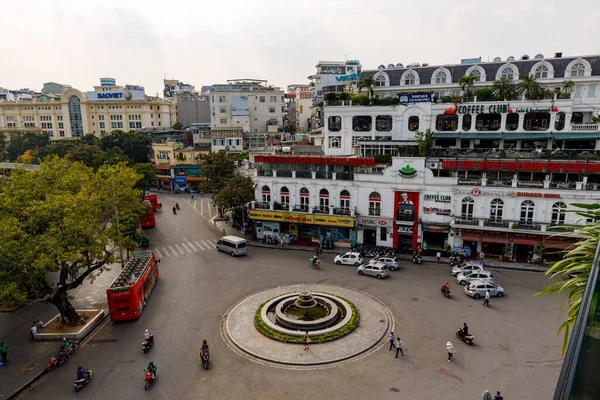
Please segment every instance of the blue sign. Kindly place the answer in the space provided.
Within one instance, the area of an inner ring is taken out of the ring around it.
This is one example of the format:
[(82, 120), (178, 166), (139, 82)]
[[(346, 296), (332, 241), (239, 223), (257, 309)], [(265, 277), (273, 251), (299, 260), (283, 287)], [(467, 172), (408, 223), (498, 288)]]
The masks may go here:
[(97, 94), (97, 98), (100, 99), (123, 99), (123, 93), (121, 92), (98, 92)]
[(359, 80), (361, 76), (361, 75), (360, 71), (359, 73), (350, 74), (350, 75), (341, 76), (337, 76), (335, 77), (336, 81), (340, 82), (351, 81)]
[(481, 63), (481, 57), (477, 57), (479, 58), (461, 59), (461, 64), (477, 64)]
[(426, 94), (398, 94), (398, 101), (400, 104), (407, 103), (412, 103), (431, 102), (432, 100), (432, 94), (428, 93)]
[(186, 177), (184, 176), (173, 177), (173, 182), (178, 185), (185, 185), (187, 182)]

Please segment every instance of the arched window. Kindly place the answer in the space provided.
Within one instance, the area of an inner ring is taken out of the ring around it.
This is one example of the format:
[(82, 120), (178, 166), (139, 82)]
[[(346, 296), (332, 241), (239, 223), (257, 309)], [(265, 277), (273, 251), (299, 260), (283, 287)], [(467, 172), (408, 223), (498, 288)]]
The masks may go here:
[(462, 118), (462, 130), (464, 131), (468, 131), (471, 129), (472, 123), (472, 118), (471, 114), (464, 114)]
[(387, 86), (387, 80), (385, 75), (383, 74), (379, 74), (375, 79), (375, 86)]
[(417, 131), (419, 128), (419, 116), (410, 116), (408, 119), (408, 127), (409, 131)]
[(324, 188), (320, 190), (319, 195), (319, 211), (328, 213), (329, 211), (329, 194), (328, 190)]
[(449, 83), (448, 74), (444, 71), (440, 71), (436, 73), (435, 78), (435, 83), (438, 84), (444, 84)]
[(262, 188), (262, 201), (267, 203), (271, 201), (271, 199), (270, 188), (266, 185), (265, 184)]
[(465, 219), (473, 219), (474, 211), (474, 201), (471, 197), (467, 197), (462, 200), (461, 207), (461, 217)]
[(490, 216), (490, 221), (493, 222), (501, 222), (502, 220), (504, 202), (500, 199), (495, 199), (491, 201)]
[(309, 192), (307, 188), (302, 188), (300, 191), (300, 210), (304, 211), (308, 211), (310, 202)]
[(281, 188), (280, 194), (280, 198), (282, 206), (285, 209), (289, 208), (290, 198), (290, 196), (288, 188), (284, 186), (284, 187)]
[(555, 117), (555, 130), (563, 130), (565, 126), (565, 113), (561, 111), (562, 112), (558, 112)]
[(80, 100), (78, 96), (73, 95), (69, 99), (68, 110), (69, 108), (69, 114), (72, 136), (75, 137), (82, 137), (83, 133), (82, 115), (81, 110)]
[(380, 216), (381, 214), (381, 195), (377, 192), (372, 192), (369, 196), (369, 215), (374, 216)]
[(476, 81), (478, 82), (482, 81), (482, 77), (481, 72), (479, 69), (475, 68), (469, 73), (476, 77)]
[(403, 81), (404, 85), (415, 85), (416, 83), (416, 77), (414, 73), (410, 72), (406, 74)]
[(513, 81), (515, 78), (515, 73), (513, 68), (511, 67), (506, 67), (501, 71), (500, 75), (501, 77), (505, 77), (509, 80)]
[(350, 207), (350, 194), (348, 190), (342, 190), (340, 193), (340, 209), (345, 213), (349, 213)]
[(530, 200), (526, 200), (521, 203), (521, 205), (520, 222), (528, 224), (532, 224), (533, 223), (535, 208), (535, 204)]
[(582, 63), (576, 63), (571, 67), (570, 74), (571, 77), (581, 77), (585, 76), (585, 72), (586, 68), (584, 64)]
[(332, 136), (330, 137), (329, 138), (329, 148), (340, 148), (341, 146), (341, 137), (337, 136)]
[(536, 68), (535, 73), (534, 75), (536, 79), (541, 79), (539, 78), (545, 79), (543, 78), (548, 78), (548, 74), (549, 70), (547, 66), (545, 65), (541, 65)]
[(564, 225), (565, 223), (567, 205), (565, 203), (561, 202), (556, 202), (558, 203), (553, 204), (552, 209), (551, 224), (554, 225)]

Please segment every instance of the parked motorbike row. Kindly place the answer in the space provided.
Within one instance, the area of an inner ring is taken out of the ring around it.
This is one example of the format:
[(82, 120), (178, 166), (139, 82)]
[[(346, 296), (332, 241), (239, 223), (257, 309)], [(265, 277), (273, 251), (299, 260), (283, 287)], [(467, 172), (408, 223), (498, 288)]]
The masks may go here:
[(364, 244), (352, 244), (349, 251), (360, 253), (362, 257), (374, 258), (379, 257), (395, 257), (395, 249), (391, 247), (383, 246), (379, 246)]

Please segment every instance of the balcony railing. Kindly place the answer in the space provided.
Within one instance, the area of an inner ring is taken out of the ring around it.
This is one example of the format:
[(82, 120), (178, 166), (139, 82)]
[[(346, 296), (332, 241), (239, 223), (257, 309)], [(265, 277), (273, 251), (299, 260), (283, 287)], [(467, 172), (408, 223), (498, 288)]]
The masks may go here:
[(313, 212), (316, 213), (325, 214), (329, 214), (330, 207), (328, 206), (316, 206), (315, 208), (314, 206)]
[(599, 131), (600, 125), (600, 124), (572, 124), (571, 127), (571, 132), (588, 131)]
[(504, 187), (511, 187), (512, 185), (512, 180), (488, 180), (487, 182), (487, 186)]
[(287, 211), (289, 210), (289, 203), (286, 203), (274, 202), (273, 206), (274, 210), (278, 210)]
[(472, 218), (456, 218), (454, 224), (459, 225), (478, 225), (478, 219)]
[(398, 212), (396, 215), (396, 221), (414, 221), (414, 214), (409, 214), (401, 212)]
[(309, 205), (301, 204), (295, 204), (297, 205), (293, 205), (292, 210), (296, 212), (309, 212)]
[(267, 176), (272, 177), (273, 175), (273, 171), (271, 170), (258, 170), (258, 176)]
[(550, 182), (550, 188), (563, 189), (572, 190), (576, 188), (576, 183), (574, 182)]
[(276, 171), (277, 177), (292, 177), (292, 171), (290, 170), (278, 170)]
[(459, 184), (457, 185), (461, 185), (480, 186), (481, 184), (481, 180), (479, 179), (469, 179), (459, 178), (457, 183)]
[(270, 209), (270, 202), (255, 202), (255, 209)]
[(544, 186), (544, 182), (542, 181), (517, 181), (517, 187), (528, 188), (543, 188)]
[(348, 208), (333, 208), (333, 214), (336, 215), (351, 215), (351, 210)]
[(296, 178), (312, 178), (312, 173), (311, 171), (299, 170), (297, 171), (296, 172)]
[(332, 172), (328, 172), (318, 171), (316, 173), (316, 178), (319, 179), (332, 179)]
[(336, 175), (336, 179), (339, 180), (352, 180), (354, 179), (354, 175), (353, 173), (343, 172), (337, 172)]
[[(518, 229), (525, 230), (532, 230), (539, 231), (542, 229), (542, 225), (543, 224), (526, 221), (518, 221), (516, 225), (517, 230)], [(514, 226), (513, 224), (513, 228), (514, 230)]]

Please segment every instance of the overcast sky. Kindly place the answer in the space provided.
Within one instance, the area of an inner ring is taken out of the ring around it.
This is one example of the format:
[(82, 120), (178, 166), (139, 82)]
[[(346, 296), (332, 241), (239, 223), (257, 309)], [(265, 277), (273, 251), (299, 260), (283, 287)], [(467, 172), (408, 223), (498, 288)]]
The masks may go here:
[(3, 33), (0, 42), (0, 87), (41, 89), (43, 82), (52, 81), (69, 84), (81, 90), (91, 90), (103, 76), (115, 77), (118, 84), (141, 84), (149, 94), (162, 93), (162, 80), (165, 76), (194, 84), (197, 88), (235, 78), (251, 78), (264, 79), (278, 86), (305, 82), (319, 60), (359, 59), (365, 69), (375, 68), (380, 64), (422, 62), (437, 64), (457, 63), (462, 58), (481, 57), (485, 60), (501, 57), (542, 54), (548, 57), (561, 50), (564, 56), (600, 54), (600, 8), (597, 0), (554, 1), (550, 0), (443, 0), (352, 0), (305, 0), (301, 1), (271, 0), (115, 0), (0, 0)]

